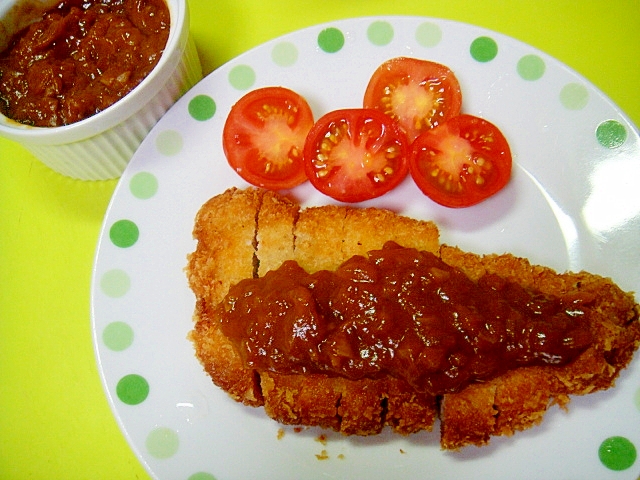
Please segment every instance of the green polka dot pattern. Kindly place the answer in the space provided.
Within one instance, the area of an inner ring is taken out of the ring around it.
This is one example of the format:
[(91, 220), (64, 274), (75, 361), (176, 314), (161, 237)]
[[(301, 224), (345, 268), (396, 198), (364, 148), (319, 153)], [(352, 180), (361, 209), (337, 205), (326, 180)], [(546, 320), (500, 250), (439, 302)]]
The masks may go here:
[(393, 27), (387, 22), (381, 21), (373, 22), (369, 27), (367, 31), (367, 36), (370, 42), (375, 45), (382, 46), (388, 45), (393, 39), (394, 33)]
[(601, 145), (608, 148), (613, 149), (620, 147), (625, 141), (627, 137), (627, 132), (624, 126), (620, 122), (613, 120), (608, 120), (601, 123), (596, 130), (596, 138)]
[(130, 347), (134, 339), (134, 332), (130, 325), (124, 322), (118, 321), (114, 321), (106, 326), (103, 332), (102, 339), (104, 344), (112, 351), (123, 351)]
[(211, 474), (204, 472), (198, 472), (189, 476), (187, 480), (216, 480), (216, 477)]
[(583, 85), (576, 83), (570, 83), (565, 85), (560, 92), (560, 100), (563, 106), (570, 110), (582, 110), (587, 104), (589, 95), (587, 89)]
[(109, 231), (109, 235), (112, 243), (118, 247), (125, 248), (133, 246), (137, 241), (139, 237), (139, 230), (136, 224), (130, 220), (124, 219), (113, 223)]
[(171, 130), (166, 130), (159, 132), (156, 138), (156, 148), (159, 153), (165, 156), (175, 156), (182, 150), (183, 144), (182, 136), (179, 131)]
[(178, 451), (179, 445), (179, 438), (177, 433), (169, 428), (160, 427), (151, 431), (147, 437), (145, 444), (148, 452), (154, 457), (160, 459), (166, 459), (172, 457)]
[(150, 199), (158, 192), (158, 180), (152, 173), (146, 172), (141, 172), (134, 175), (130, 180), (129, 187), (131, 194), (138, 199)]
[(440, 28), (437, 24), (429, 22), (425, 22), (418, 26), (416, 30), (415, 37), (418, 44), (424, 47), (433, 47), (437, 46), (440, 42), (442, 38), (442, 32)]
[(298, 58), (298, 52), (297, 48), (293, 43), (289, 42), (283, 42), (278, 44), (273, 48), (272, 53), (272, 59), (275, 64), (282, 67), (286, 67), (291, 66), (295, 64)]
[(191, 117), (199, 121), (204, 121), (208, 120), (214, 116), (216, 111), (216, 105), (214, 100), (209, 95), (197, 95), (189, 102), (188, 111)]
[(250, 66), (244, 65), (238, 65), (232, 69), (229, 73), (228, 79), (230, 84), (231, 85), (238, 90), (247, 90), (253, 86), (256, 78), (256, 75), (254, 71)]
[(124, 270), (118, 269), (114, 269), (106, 272), (103, 275), (100, 282), (100, 286), (103, 293), (108, 297), (115, 298), (123, 297), (130, 289), (130, 279), (128, 274)]
[(637, 457), (637, 452), (635, 446), (626, 438), (618, 436), (614, 436), (603, 441), (599, 449), (598, 454), (601, 461), (606, 467), (612, 470), (619, 471), (626, 470), (633, 466)]
[(327, 53), (335, 53), (339, 51), (343, 48), (345, 41), (344, 34), (340, 30), (336, 28), (331, 27), (325, 29), (321, 31), (317, 38), (317, 42), (320, 49)]
[[(353, 53), (347, 49), (361, 41), (377, 51), (399, 42), (405, 33), (411, 35), (416, 45), (412, 56), (427, 58), (446, 41), (446, 29), (435, 21), (421, 21), (412, 32), (397, 32), (394, 21), (371, 20), (363, 32), (344, 30), (335, 26), (326, 26), (312, 35), (308, 44), (300, 44), (284, 39), (273, 43), (270, 49), (270, 61), (274, 66), (286, 69), (296, 66), (305, 55)], [(127, 320), (119, 316), (105, 324), (100, 337), (102, 343), (112, 355), (126, 355), (139, 348), (140, 342), (134, 319)], [(552, 72), (551, 64), (542, 53), (524, 53), (515, 59), (511, 58), (508, 71), (513, 73), (513, 81), (519, 82), (525, 88), (543, 84)], [(635, 465), (637, 453), (634, 443), (623, 435), (602, 439), (597, 454), (603, 467), (612, 470), (626, 470)], [(144, 223), (133, 218), (116, 218), (108, 228), (109, 248), (125, 255), (127, 250), (136, 251), (142, 246), (141, 238), (146, 242)], [(500, 51), (499, 36), (476, 35), (459, 44), (459, 55), (476, 68), (483, 70), (497, 58)], [(116, 382), (115, 395), (122, 404), (135, 408), (150, 402), (149, 397), (154, 388), (146, 378), (154, 378), (148, 373), (127, 373)], [(181, 430), (149, 423), (145, 444), (146, 452), (156, 459), (168, 459), (179, 453)], [(220, 121), (225, 98), (216, 98), (216, 91), (205, 94), (197, 94), (182, 104), (190, 125), (211, 121), (208, 125)], [(127, 187), (132, 198), (147, 206), (166, 194), (156, 175), (147, 168), (131, 175)], [(628, 140), (629, 132), (622, 122), (612, 119), (603, 119), (590, 133), (603, 153), (620, 148)], [(99, 279), (99, 292), (112, 302), (128, 295), (135, 281), (125, 269), (119, 267), (106, 270)], [(572, 115), (586, 108), (590, 103), (589, 89), (579, 82), (566, 82), (556, 93), (555, 100), (565, 114)], [(229, 67), (225, 81), (238, 95), (265, 82), (261, 76), (263, 71), (249, 61)], [(152, 138), (158, 162), (178, 159), (185, 148), (185, 139), (177, 129), (158, 129)], [(213, 473), (198, 471), (184, 477), (188, 480), (217, 480)], [(640, 416), (640, 387), (633, 398), (634, 405)], [(508, 52), (506, 47), (500, 59), (503, 64)]]
[(149, 393), (149, 385), (145, 378), (136, 374), (129, 374), (120, 379), (116, 388), (116, 392), (119, 399), (124, 403), (130, 405), (137, 405), (143, 402), (147, 397)]
[(531, 81), (538, 80), (544, 75), (545, 69), (545, 65), (544, 60), (537, 55), (533, 54), (529, 54), (522, 57), (517, 64), (517, 71), (521, 78)]
[(494, 39), (486, 36), (482, 36), (475, 39), (470, 46), (470, 54), (474, 60), (484, 63), (492, 61), (498, 55), (498, 46)]

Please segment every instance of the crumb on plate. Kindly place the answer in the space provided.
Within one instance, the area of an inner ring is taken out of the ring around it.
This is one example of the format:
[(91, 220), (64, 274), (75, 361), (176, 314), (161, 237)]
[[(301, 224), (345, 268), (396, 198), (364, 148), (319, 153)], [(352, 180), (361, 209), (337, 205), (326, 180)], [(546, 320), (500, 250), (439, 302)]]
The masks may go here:
[(315, 455), (318, 460), (325, 460), (329, 459), (329, 457), (327, 451), (323, 449), (320, 454), (317, 454)]

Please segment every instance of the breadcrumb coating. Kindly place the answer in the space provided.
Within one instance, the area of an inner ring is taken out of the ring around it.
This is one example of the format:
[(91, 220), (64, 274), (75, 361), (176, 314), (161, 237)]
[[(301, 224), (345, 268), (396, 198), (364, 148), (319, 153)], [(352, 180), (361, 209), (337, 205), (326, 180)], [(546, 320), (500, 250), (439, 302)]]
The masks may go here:
[[(388, 427), (403, 435), (433, 429), (436, 419), (440, 419), (441, 448), (454, 450), (470, 445), (486, 445), (492, 436), (509, 435), (540, 423), (547, 409), (555, 403), (565, 408), (571, 395), (581, 395), (612, 387), (621, 370), (627, 366), (640, 343), (639, 308), (632, 294), (624, 292), (609, 279), (585, 272), (560, 274), (509, 254), (481, 256), (439, 243), (438, 229), (434, 223), (407, 218), (386, 210), (331, 206), (301, 208), (298, 204), (270, 191), (232, 188), (206, 202), (197, 214), (193, 232), (198, 248), (189, 256), (186, 271), (189, 283), (196, 297), (195, 326), (190, 335), (198, 359), (213, 382), (237, 401), (254, 407), (262, 406), (270, 417), (284, 424), (318, 426), (351, 435), (374, 435)], [(435, 253), (446, 263), (461, 270), (473, 280), (489, 272), (546, 294), (565, 295), (586, 294), (595, 296), (593, 318), (595, 343), (569, 365), (524, 367), (512, 370), (488, 382), (472, 384), (458, 392), (436, 397), (416, 392), (402, 380), (394, 378), (352, 380), (323, 374), (288, 375), (246, 368), (231, 342), (221, 333), (214, 312), (232, 285), (245, 278), (258, 277), (292, 259), (310, 273), (323, 269), (333, 269), (354, 255), (381, 248), (389, 239), (403, 246)]]

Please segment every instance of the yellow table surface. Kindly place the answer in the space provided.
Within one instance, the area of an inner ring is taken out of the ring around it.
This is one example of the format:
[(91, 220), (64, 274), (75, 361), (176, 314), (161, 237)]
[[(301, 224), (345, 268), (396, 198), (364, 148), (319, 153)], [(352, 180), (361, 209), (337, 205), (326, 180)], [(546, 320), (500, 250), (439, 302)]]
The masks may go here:
[[(117, 181), (87, 182), (72, 180), (51, 171), (15, 143), (0, 138), (0, 479), (140, 479), (149, 477), (128, 446), (113, 417), (101, 385), (92, 346), (90, 314), (90, 280), (93, 258), (101, 222)], [(586, 77), (614, 101), (636, 124), (640, 125), (640, 4), (639, 0), (575, 1), (446, 0), (441, 2), (408, 0), (348, 0), (331, 2), (302, 0), (190, 0), (192, 32), (201, 57), (205, 74), (251, 48), (280, 35), (321, 22), (366, 15), (393, 14), (438, 17), (475, 24), (517, 38), (557, 58)]]

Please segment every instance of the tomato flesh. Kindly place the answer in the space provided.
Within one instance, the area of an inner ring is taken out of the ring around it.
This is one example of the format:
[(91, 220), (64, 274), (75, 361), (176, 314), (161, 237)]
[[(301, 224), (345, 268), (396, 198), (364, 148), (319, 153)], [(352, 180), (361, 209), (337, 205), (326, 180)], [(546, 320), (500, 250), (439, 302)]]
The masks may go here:
[(304, 163), (307, 176), (312, 184), (321, 192), (337, 200), (344, 202), (359, 202), (380, 196), (397, 186), (408, 175), (408, 141), (405, 134), (394, 120), (378, 111), (370, 109), (345, 109), (330, 112), (319, 119), (309, 133), (304, 149)]
[(447, 67), (436, 62), (404, 57), (398, 57), (389, 60), (380, 65), (373, 74), (366, 89), (363, 102), (364, 108), (374, 108), (396, 119), (412, 141), (422, 132), (432, 128), (459, 114), (462, 103), (462, 96), (459, 83), (453, 72)]
[(304, 98), (295, 92), (282, 87), (267, 87), (251, 91), (240, 99), (231, 109), (223, 130), (223, 148), (229, 164), (242, 178), (253, 185), (274, 190), (292, 188), (307, 180), (302, 160), (305, 139), (314, 122), (312, 111)]
[(477, 204), (501, 190), (509, 182), (512, 166), (512, 155), (507, 141), (497, 126), (483, 119), (470, 115), (463, 114), (452, 118), (439, 126), (420, 135), (413, 143), (409, 160), (410, 171), (414, 180), (423, 193), (439, 204), (449, 207), (464, 207)]

